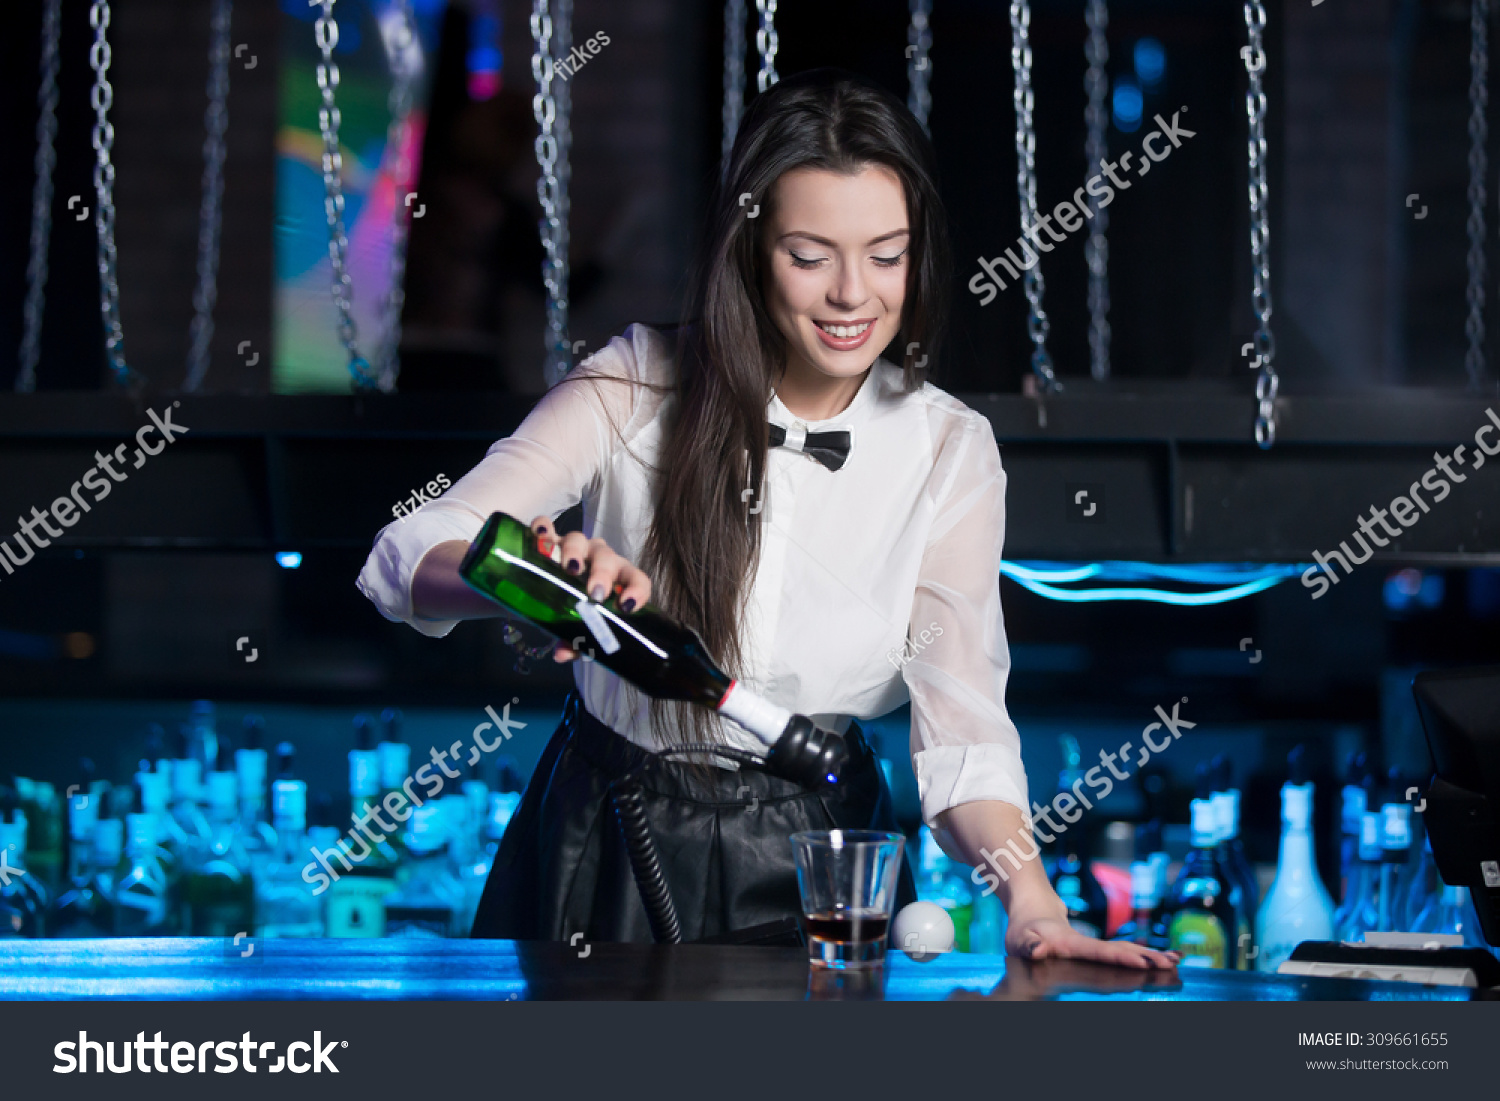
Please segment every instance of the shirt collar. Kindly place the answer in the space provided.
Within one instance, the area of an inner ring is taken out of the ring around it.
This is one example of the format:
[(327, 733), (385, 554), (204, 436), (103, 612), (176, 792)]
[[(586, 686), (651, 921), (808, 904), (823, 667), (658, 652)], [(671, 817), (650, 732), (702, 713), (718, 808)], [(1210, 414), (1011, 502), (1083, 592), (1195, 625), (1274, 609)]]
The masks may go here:
[(789, 410), (773, 390), (767, 409), (768, 419), (786, 427), (801, 423), (811, 431), (826, 431), (843, 425), (856, 423), (864, 418), (866, 412), (876, 399), (884, 361), (878, 358), (869, 370), (849, 406), (836, 416), (824, 420), (814, 421), (798, 417)]

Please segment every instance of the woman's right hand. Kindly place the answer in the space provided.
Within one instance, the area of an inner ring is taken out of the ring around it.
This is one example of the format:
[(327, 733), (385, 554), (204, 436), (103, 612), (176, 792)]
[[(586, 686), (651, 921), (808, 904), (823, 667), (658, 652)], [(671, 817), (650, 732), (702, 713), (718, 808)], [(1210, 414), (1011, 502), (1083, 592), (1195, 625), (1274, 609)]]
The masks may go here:
[[(550, 555), (554, 542), (560, 545), (563, 568), (570, 573), (586, 577), (586, 590), (593, 601), (601, 602), (612, 593), (618, 595), (621, 611), (628, 612), (645, 604), (651, 596), (651, 581), (646, 574), (613, 551), (602, 538), (589, 539), (581, 531), (559, 536), (550, 518), (542, 515), (533, 519), (529, 526), (538, 535), (542, 553)], [(579, 656), (578, 652), (560, 642), (552, 653), (556, 662), (570, 662)]]

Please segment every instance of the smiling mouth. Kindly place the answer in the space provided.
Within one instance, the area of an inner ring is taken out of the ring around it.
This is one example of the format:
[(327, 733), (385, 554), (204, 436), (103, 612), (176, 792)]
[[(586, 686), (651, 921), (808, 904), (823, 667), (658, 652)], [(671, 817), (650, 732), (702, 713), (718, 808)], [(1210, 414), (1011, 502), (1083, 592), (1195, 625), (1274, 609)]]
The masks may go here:
[(859, 336), (865, 333), (874, 322), (870, 320), (842, 324), (836, 323), (814, 322), (821, 330), (836, 338), (845, 339)]

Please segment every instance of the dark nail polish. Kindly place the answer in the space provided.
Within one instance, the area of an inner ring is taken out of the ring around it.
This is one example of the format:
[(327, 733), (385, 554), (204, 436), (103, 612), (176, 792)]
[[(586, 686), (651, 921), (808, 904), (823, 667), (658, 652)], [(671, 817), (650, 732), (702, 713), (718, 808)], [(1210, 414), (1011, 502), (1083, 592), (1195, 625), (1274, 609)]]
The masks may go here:
[(581, 570), (581, 562), (577, 559), (569, 559), (567, 565), (568, 569), (572, 572), (576, 573)]
[(634, 610), (636, 603), (635, 598), (627, 598), (621, 605), (623, 611), (628, 612)]

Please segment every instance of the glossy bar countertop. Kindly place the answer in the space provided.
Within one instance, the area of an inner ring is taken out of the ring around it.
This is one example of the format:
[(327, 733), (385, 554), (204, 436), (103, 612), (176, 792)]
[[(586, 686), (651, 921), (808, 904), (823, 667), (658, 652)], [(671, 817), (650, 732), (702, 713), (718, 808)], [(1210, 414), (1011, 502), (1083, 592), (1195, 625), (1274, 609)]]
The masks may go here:
[(1468, 989), (1346, 979), (1322, 979), (1184, 968), (1173, 972), (1142, 972), (1073, 961), (1027, 961), (1002, 957), (951, 953), (920, 962), (894, 951), (875, 972), (811, 972), (804, 949), (691, 945), (668, 946), (468, 940), (243, 940), (165, 938), (144, 939), (0, 941), (0, 1000), (141, 999), (148, 1000), (393, 999), (572, 1000), (1031, 1000), (1054, 999), (1268, 1001), (1349, 1000), (1465, 1000), (1486, 995)]

